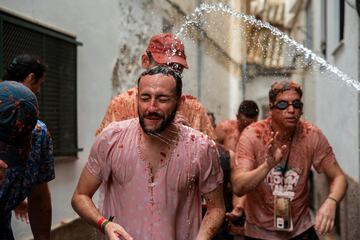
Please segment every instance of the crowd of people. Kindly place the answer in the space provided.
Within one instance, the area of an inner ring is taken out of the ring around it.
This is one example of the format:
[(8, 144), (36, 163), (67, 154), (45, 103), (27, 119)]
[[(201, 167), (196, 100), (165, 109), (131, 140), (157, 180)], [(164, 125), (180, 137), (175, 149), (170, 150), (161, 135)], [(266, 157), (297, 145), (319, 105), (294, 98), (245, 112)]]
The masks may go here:
[[(214, 114), (208, 113), (203, 105), (193, 96), (182, 92), (182, 70), (189, 68), (183, 42), (172, 33), (162, 33), (152, 37), (140, 61), (144, 70), (137, 79), (137, 86), (117, 96), (112, 100), (96, 133), (96, 138), (71, 200), (72, 206), (78, 215), (101, 232), (104, 239), (167, 239), (272, 239), (315, 239), (330, 232), (334, 226), (336, 208), (346, 192), (346, 180), (329, 143), (320, 129), (302, 118), (303, 108), (301, 85), (289, 80), (274, 83), (269, 90), (269, 116), (259, 122), (259, 109), (255, 101), (245, 100), (239, 104), (236, 119), (216, 123)], [(25, 54), (14, 58), (7, 68), (0, 84), (0, 239), (9, 240), (14, 239), (11, 227), (12, 211), (29, 221), (35, 239), (50, 239), (51, 217), (51, 199), (47, 183), (55, 178), (52, 139), (45, 124), (39, 120), (39, 109), (36, 97), (45, 81), (46, 66), (36, 57)], [(308, 181), (312, 167), (319, 173), (324, 173), (329, 179), (330, 193), (312, 220), (310, 215)], [(101, 192), (101, 204), (97, 205), (92, 199), (97, 190)]]

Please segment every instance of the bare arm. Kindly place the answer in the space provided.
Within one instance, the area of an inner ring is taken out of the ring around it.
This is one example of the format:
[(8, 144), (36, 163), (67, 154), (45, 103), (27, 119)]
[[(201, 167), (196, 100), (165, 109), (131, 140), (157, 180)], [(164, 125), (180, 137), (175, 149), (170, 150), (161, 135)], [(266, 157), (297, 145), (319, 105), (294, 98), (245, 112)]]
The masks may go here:
[(24, 200), (13, 210), (15, 214), (17, 220), (20, 220), (26, 223), (27, 224), (29, 224), (28, 205), (27, 200)]
[(263, 181), (263, 180), (271, 169), (272, 167), (268, 165), (268, 164), (265, 160), (265, 162), (254, 169), (249, 171), (247, 171), (240, 169), (235, 169), (232, 174), (231, 179), (233, 189), (233, 193), (240, 197), (253, 190), (257, 187), (259, 183)]
[[(276, 140), (277, 132), (274, 137), (270, 139), (266, 146), (267, 146), (267, 153), (264, 157), (265, 161), (260, 165), (256, 168), (251, 170), (247, 170), (236, 168), (232, 168), (231, 182), (233, 189), (233, 193), (240, 197), (253, 190), (257, 187), (259, 183), (263, 181), (263, 180), (267, 175), (269, 171), (281, 161), (287, 149), (286, 145), (279, 146), (275, 146), (274, 139)], [(241, 162), (241, 159), (236, 160)]]
[(0, 184), (1, 184), (5, 181), (6, 173), (6, 168), (8, 167), (6, 163), (2, 160), (0, 160)]
[[(240, 218), (244, 213), (244, 208), (245, 196), (239, 197), (234, 194), (233, 193), (232, 200), (232, 204), (233, 208), (231, 212), (227, 213), (226, 212), (226, 217), (229, 221), (233, 221)], [(235, 156), (234, 152), (230, 150), (229, 152), (230, 156), (230, 166), (232, 170), (233, 172), (234, 170), (234, 164)]]
[(244, 212), (244, 207), (245, 195), (241, 197), (237, 197), (236, 195), (233, 195), (232, 204), (233, 208), (231, 212), (227, 213), (226, 214), (226, 218), (231, 221), (235, 221), (241, 217), (243, 216)]
[[(82, 172), (79, 181), (72, 198), (71, 202), (74, 209), (85, 221), (94, 226), (98, 229), (98, 222), (102, 215), (93, 203), (92, 198), (94, 194), (99, 187), (101, 183), (101, 181), (90, 173), (85, 167)], [(119, 225), (111, 222), (106, 225), (106, 233), (107, 237), (111, 240), (117, 240), (121, 235), (124, 239), (129, 240), (132, 239), (128, 233)]]
[(30, 194), (28, 197), (28, 210), (31, 229), (35, 240), (49, 240), (50, 238), (51, 222), (52, 212), (50, 192), (47, 183), (40, 183), (42, 184), (35, 185), (32, 189)]
[(345, 175), (340, 167), (337, 163), (335, 163), (325, 170), (325, 171), (330, 183), (330, 191), (328, 197), (319, 209), (316, 215), (315, 224), (315, 228), (320, 235), (326, 234), (331, 231), (334, 225), (337, 203), (341, 201), (346, 192), (347, 184)]
[(202, 221), (198, 235), (196, 239), (199, 240), (208, 240), (212, 239), (215, 235), (220, 227), (224, 219), (225, 211), (223, 196), (223, 190), (221, 185), (213, 191), (204, 195), (207, 205), (207, 210), (205, 215)]

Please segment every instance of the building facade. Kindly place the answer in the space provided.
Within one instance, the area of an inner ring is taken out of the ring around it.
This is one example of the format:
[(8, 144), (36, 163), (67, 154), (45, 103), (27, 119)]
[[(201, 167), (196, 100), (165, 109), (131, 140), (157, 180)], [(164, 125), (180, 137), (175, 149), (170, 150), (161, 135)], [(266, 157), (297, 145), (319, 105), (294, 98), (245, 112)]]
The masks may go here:
[[(17, 53), (31, 53), (41, 56), (49, 67), (47, 79), (41, 95), (42, 101), (41, 105), (42, 117), (53, 134), (56, 150), (55, 163), (56, 179), (50, 182), (53, 211), (52, 225), (53, 233), (52, 239), (69, 239), (65, 228), (70, 229), (72, 239), (91, 239), (96, 237), (96, 230), (87, 234), (78, 228), (77, 214), (71, 209), (70, 200), (81, 171), (85, 163), (95, 137), (95, 132), (101, 121), (112, 97), (135, 85), (138, 76), (142, 70), (140, 59), (151, 36), (164, 31), (177, 33), (185, 21), (185, 16), (192, 13), (201, 1), (150, 0), (128, 1), (123, 0), (89, 1), (75, 1), (65, 0), (58, 3), (43, 0), (19, 1), (1, 0), (0, 5), (0, 27), (1, 33), (0, 50), (1, 70)], [(242, 90), (240, 85), (242, 53), (239, 49), (240, 38), (234, 37), (236, 42), (224, 42), (228, 37), (232, 24), (231, 19), (227, 19), (226, 24), (214, 25), (214, 28), (199, 28), (190, 34), (179, 35), (184, 41), (190, 70), (184, 72), (184, 91), (197, 97), (209, 111), (215, 112), (219, 120), (235, 116), (238, 104), (242, 99)], [(14, 219), (12, 223), (16, 239), (28, 239), (31, 235), (30, 226)], [(222, 1), (241, 11), (242, 6), (236, 1)], [(70, 44), (70, 54), (64, 50)], [(224, 26), (228, 28), (214, 31)], [(213, 16), (208, 15), (209, 22)], [(67, 146), (71, 143), (68, 148), (58, 146)], [(15, 47), (10, 49), (10, 45)]]

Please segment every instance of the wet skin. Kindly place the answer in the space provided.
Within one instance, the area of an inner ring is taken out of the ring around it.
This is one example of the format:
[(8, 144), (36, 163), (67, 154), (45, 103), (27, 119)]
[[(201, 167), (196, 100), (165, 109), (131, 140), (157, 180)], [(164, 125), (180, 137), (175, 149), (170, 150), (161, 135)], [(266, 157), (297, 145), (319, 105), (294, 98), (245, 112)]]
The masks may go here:
[(177, 108), (178, 103), (178, 99), (175, 92), (176, 83), (174, 79), (170, 76), (159, 74), (154, 75), (147, 75), (141, 78), (139, 85), (138, 110), (140, 119), (142, 120), (142, 125), (144, 132), (159, 133), (165, 129), (172, 121)]

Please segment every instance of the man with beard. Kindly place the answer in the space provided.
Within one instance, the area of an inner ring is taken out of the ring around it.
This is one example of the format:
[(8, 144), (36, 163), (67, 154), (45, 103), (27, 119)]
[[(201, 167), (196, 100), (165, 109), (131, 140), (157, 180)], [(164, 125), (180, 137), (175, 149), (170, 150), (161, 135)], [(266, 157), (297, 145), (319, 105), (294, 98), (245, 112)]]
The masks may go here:
[[(317, 234), (324, 235), (333, 229), (336, 209), (346, 191), (346, 181), (344, 173), (337, 163), (335, 156), (328, 141), (319, 128), (300, 118), (303, 112), (302, 91), (297, 83), (291, 81), (275, 82), (269, 92), (270, 117), (251, 125), (242, 132), (237, 146), (235, 160), (235, 168), (232, 177), (232, 182), (234, 193), (240, 196), (246, 194), (245, 207), (246, 218), (245, 229), (246, 239), (318, 239)], [(328, 178), (330, 187), (328, 196), (316, 214), (315, 223), (312, 222), (308, 205), (309, 194), (307, 185), (310, 171), (313, 166), (318, 173), (325, 173)]]
[[(223, 221), (224, 215), (224, 205), (222, 195), (222, 181), (223, 177), (219, 162), (215, 143), (206, 136), (198, 131), (178, 123), (174, 121), (177, 109), (181, 103), (182, 82), (180, 76), (170, 68), (165, 66), (158, 66), (142, 73), (138, 80), (138, 86), (139, 92), (137, 100), (139, 117), (121, 122), (113, 122), (99, 134), (93, 146), (87, 163), (81, 175), (79, 182), (72, 199), (72, 205), (76, 212), (90, 224), (99, 228), (109, 239), (114, 240), (120, 237), (127, 239), (155, 239), (159, 240), (178, 239), (211, 239)], [(105, 186), (104, 203), (101, 212), (97, 210), (92, 200), (93, 195), (102, 182)], [(208, 204), (208, 210), (203, 220), (201, 220), (201, 196), (204, 196)], [(114, 216), (113, 222), (107, 219), (110, 215)]]
[[(141, 59), (141, 64), (144, 69), (149, 69), (158, 65), (164, 65), (168, 66), (181, 75), (185, 67), (188, 68), (186, 58), (184, 45), (180, 39), (171, 33), (162, 33), (153, 36), (150, 40), (147, 48)], [(204, 107), (202, 105), (194, 96), (185, 93), (181, 99), (182, 103), (179, 107), (176, 121), (180, 122), (204, 133), (214, 139), (213, 127)], [(107, 126), (114, 121), (121, 121), (137, 117), (137, 101), (138, 89), (135, 86), (127, 91), (116, 96), (111, 102), (108, 107), (105, 115), (99, 127), (96, 132), (96, 136)]]

